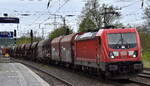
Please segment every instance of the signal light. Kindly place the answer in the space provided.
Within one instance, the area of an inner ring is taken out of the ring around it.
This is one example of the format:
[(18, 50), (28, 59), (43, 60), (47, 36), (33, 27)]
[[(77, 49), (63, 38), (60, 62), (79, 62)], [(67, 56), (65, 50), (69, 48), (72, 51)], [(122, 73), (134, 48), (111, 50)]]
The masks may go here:
[(33, 38), (33, 30), (31, 30), (30, 35), (31, 38)]
[(3, 16), (8, 17), (8, 14), (6, 13), (4, 13)]
[(33, 30), (31, 30), (30, 35), (31, 39), (31, 43), (33, 43)]
[(16, 37), (17, 36), (16, 31), (15, 29), (14, 31), (14, 37)]

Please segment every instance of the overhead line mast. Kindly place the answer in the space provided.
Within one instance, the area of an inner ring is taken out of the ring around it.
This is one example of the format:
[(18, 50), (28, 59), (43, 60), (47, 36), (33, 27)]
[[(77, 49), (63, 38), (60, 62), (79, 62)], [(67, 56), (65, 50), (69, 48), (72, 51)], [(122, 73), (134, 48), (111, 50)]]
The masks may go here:
[(112, 10), (108, 12), (107, 13), (107, 9), (111, 9), (107, 7), (105, 7), (104, 10), (104, 12), (100, 14), (104, 16), (104, 21), (103, 19), (104, 27), (105, 28), (110, 26), (107, 24), (106, 18), (108, 14), (109, 15), (110, 14), (119, 16), (119, 13)]

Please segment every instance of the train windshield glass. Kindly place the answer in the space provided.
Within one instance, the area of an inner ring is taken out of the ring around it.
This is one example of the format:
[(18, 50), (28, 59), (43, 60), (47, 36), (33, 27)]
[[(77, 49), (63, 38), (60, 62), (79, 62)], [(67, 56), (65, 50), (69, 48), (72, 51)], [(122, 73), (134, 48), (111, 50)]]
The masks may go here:
[(108, 45), (110, 48), (117, 49), (125, 49), (132, 48), (136, 47), (136, 34), (134, 33), (112, 33), (107, 35), (108, 39)]

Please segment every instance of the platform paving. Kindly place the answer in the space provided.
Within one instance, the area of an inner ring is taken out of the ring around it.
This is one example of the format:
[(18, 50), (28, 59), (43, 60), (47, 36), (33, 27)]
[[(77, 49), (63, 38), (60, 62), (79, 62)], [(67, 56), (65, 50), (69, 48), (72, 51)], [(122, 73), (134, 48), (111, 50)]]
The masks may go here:
[(36, 74), (31, 70), (22, 64), (18, 63), (0, 63), (0, 86), (50, 86), (50, 85)]

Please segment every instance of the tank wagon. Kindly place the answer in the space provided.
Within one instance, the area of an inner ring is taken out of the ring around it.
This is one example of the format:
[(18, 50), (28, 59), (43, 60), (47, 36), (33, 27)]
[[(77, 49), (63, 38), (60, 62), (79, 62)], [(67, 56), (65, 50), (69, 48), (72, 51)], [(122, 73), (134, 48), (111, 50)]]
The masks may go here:
[[(97, 32), (76, 33), (64, 36), (61, 36), (56, 38), (52, 40), (45, 40), (41, 41), (38, 43), (34, 43), (31, 45), (36, 45), (34, 49), (33, 48), (31, 53), (29, 53), (28, 45), (30, 44), (26, 44), (25, 50), (22, 56), (30, 57), (31, 58), (36, 58), (33, 60), (41, 61), (45, 61), (43, 62), (49, 61), (49, 63), (58, 64), (69, 67), (76, 68), (82, 70), (87, 70), (91, 72), (100, 74), (105, 76), (108, 78), (129, 78), (135, 76), (140, 73), (141, 73), (143, 69), (143, 65), (141, 59), (141, 51), (140, 40), (139, 35), (135, 28), (128, 28), (124, 29), (101, 29)], [(15, 56), (17, 52), (14, 52), (14, 55), (11, 56)], [(16, 50), (14, 47), (14, 51)]]

